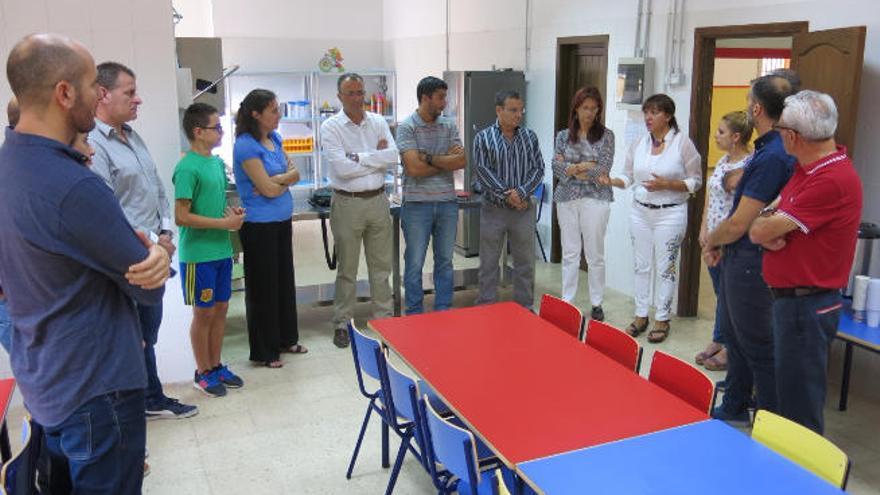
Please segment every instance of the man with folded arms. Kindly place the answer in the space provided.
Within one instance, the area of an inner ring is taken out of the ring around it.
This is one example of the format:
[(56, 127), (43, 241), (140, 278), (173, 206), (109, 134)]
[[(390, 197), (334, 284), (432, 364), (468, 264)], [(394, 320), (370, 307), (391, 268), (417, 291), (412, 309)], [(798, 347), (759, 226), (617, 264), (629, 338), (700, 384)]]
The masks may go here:
[(388, 280), (392, 266), (392, 226), (388, 199), (384, 193), (385, 177), (388, 167), (398, 162), (399, 154), (387, 122), (383, 116), (362, 110), (365, 94), (363, 78), (356, 73), (347, 73), (338, 78), (338, 97), (343, 106), (342, 110), (324, 122), (321, 129), (322, 149), (329, 166), (329, 175), (334, 192), (331, 202), (330, 222), (335, 242), (338, 259), (333, 318), (334, 332), (333, 343), (340, 348), (348, 346), (347, 322), (352, 318), (356, 301), (356, 286), (361, 246), (363, 242), (373, 306), (373, 318), (389, 317), (392, 313), (392, 296)]
[(781, 192), (779, 199), (751, 225), (750, 239), (764, 247), (763, 275), (773, 294), (774, 349), (779, 413), (821, 434), (824, 429), (823, 409), (826, 393), (828, 350), (837, 330), (842, 305), (839, 289), (846, 285), (854, 252), (862, 209), (862, 184), (844, 147), (836, 144), (834, 136), (838, 121), (838, 113), (833, 99), (826, 94), (805, 90), (786, 98), (782, 117), (775, 127), (781, 134), (786, 151), (797, 159), (795, 173)]

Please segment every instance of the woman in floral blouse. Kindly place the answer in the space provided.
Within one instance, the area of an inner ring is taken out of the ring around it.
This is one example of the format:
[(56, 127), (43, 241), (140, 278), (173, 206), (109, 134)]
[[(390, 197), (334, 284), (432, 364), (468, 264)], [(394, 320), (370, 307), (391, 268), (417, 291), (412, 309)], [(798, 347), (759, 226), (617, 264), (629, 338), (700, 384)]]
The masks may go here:
[[(699, 236), (701, 246), (705, 244), (708, 234), (723, 220), (728, 217), (733, 201), (733, 192), (745, 166), (751, 156), (749, 144), (754, 130), (744, 111), (734, 111), (723, 116), (714, 137), (717, 147), (726, 153), (718, 162), (712, 175), (707, 182), (708, 200)], [(718, 371), (727, 369), (727, 357), (722, 334), (719, 327), (716, 308), (716, 319), (712, 341), (704, 350), (696, 355), (695, 360), (709, 370)], [(724, 300), (720, 296), (720, 266), (710, 266), (708, 269), (717, 299), (717, 308)]]
[(605, 262), (604, 258), (605, 236), (613, 194), (610, 186), (599, 184), (597, 179), (608, 174), (613, 164), (614, 152), (614, 133), (602, 124), (603, 100), (598, 88), (585, 87), (578, 90), (572, 98), (568, 129), (563, 130), (556, 136), (554, 158), (552, 163), (554, 175), (559, 181), (554, 192), (561, 235), (562, 253), (562, 299), (572, 303), (577, 293), (580, 264), (580, 255), (582, 248), (588, 265), (589, 292), (591, 307), (591, 318), (600, 321), (605, 320), (602, 306), (605, 284)]

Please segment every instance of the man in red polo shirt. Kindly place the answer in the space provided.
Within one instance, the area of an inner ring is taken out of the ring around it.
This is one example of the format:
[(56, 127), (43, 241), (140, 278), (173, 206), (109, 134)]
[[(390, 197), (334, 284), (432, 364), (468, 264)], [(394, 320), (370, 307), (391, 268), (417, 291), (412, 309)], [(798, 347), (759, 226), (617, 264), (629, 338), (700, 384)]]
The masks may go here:
[(755, 220), (750, 229), (750, 239), (764, 246), (763, 275), (774, 296), (773, 306), (775, 361), (779, 413), (821, 434), (824, 428), (823, 409), (826, 392), (826, 375), (828, 350), (837, 330), (841, 308), (840, 288), (846, 285), (855, 246), (862, 207), (862, 184), (844, 148), (835, 144), (834, 136), (839, 116), (833, 99), (827, 94), (806, 90), (786, 98), (782, 116), (776, 127), (781, 133), (786, 151), (799, 161), (795, 173), (782, 191), (773, 209)]

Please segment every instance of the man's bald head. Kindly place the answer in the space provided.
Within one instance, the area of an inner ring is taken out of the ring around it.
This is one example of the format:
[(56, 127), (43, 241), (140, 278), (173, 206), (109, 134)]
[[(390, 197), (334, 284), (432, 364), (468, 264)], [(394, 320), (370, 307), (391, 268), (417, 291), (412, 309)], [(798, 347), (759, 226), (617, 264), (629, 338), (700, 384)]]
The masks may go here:
[(14, 128), (17, 124), (20, 117), (20, 110), (18, 104), (17, 98), (13, 96), (8, 103), (7, 108), (8, 125)]
[(21, 106), (44, 106), (50, 101), (55, 86), (62, 81), (66, 81), (77, 87), (88, 66), (94, 66), (94, 61), (89, 53), (81, 44), (70, 38), (55, 34), (37, 34), (27, 36), (16, 44), (10, 52), (7, 62), (7, 77), (11, 88)]

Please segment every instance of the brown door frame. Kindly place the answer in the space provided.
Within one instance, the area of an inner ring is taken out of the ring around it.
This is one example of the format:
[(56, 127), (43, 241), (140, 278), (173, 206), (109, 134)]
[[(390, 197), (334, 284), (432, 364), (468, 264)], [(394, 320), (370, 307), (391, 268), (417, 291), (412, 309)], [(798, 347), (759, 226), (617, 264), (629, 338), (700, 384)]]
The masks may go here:
[[(564, 85), (562, 75), (562, 60), (564, 51), (574, 49), (583, 44), (592, 44), (604, 46), (607, 63), (610, 35), (591, 35), (587, 36), (557, 37), (556, 56), (556, 87), (555, 92), (556, 98), (554, 120), (554, 132), (551, 139), (555, 141), (555, 136), (560, 130), (560, 116), (568, 114), (569, 98), (559, 99), (560, 93)], [(561, 243), (556, 211), (556, 204), (552, 200), (552, 193), (549, 200), (551, 205), (551, 233), (550, 254), (549, 258), (552, 263), (561, 263)], [(608, 96), (604, 94), (605, 100), (605, 107), (608, 108)], [(557, 181), (554, 177), (552, 183), (554, 190)], [(603, 119), (607, 115), (607, 111), (603, 113)], [(606, 81), (607, 79), (607, 66), (606, 68)]]
[[(712, 131), (710, 128), (711, 106), (716, 40), (727, 38), (756, 38), (790, 36), (808, 32), (810, 24), (806, 21), (793, 22), (724, 26), (696, 28), (694, 33), (693, 78), (690, 108), (689, 135), (701, 156), (701, 166), (704, 178), (708, 168), (707, 158)], [(701, 252), (698, 236), (703, 214), (706, 187), (702, 187), (697, 193), (695, 199), (688, 203), (688, 231), (681, 250), (681, 275), (678, 291), (677, 316), (696, 316), (699, 302), (699, 289), (701, 265)]]

